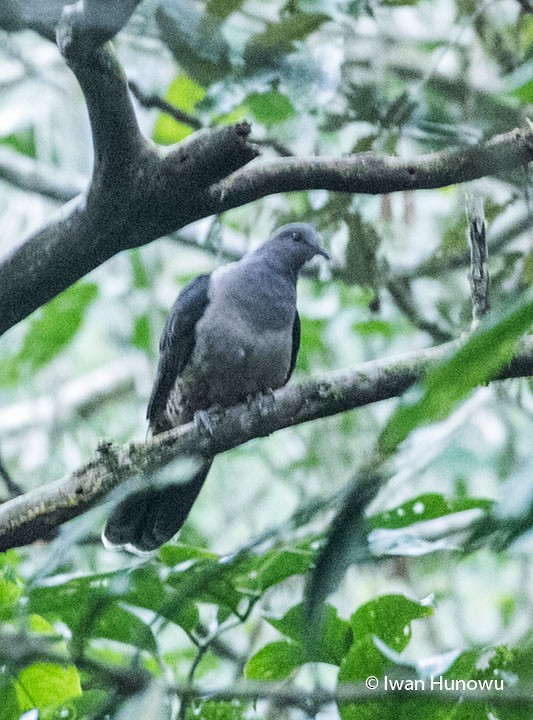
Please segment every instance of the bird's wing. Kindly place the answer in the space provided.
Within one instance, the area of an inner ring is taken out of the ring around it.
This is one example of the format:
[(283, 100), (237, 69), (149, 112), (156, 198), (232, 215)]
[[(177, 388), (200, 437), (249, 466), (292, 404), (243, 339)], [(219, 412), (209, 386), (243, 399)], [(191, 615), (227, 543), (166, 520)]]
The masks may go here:
[(190, 358), (195, 344), (196, 334), (196, 325), (203, 315), (209, 302), (208, 294), (210, 279), (210, 274), (199, 276), (185, 287), (179, 295), (171, 311), (162, 334), (160, 344), (160, 356), (157, 374), (147, 410), (147, 417), (152, 427), (157, 419), (164, 413), (168, 397), (178, 376), (182, 373)]
[(287, 377), (287, 381), (289, 380), (295, 367), (300, 345), (301, 328), (299, 315), (296, 309), (292, 329), (292, 335), (291, 358), (289, 371)]

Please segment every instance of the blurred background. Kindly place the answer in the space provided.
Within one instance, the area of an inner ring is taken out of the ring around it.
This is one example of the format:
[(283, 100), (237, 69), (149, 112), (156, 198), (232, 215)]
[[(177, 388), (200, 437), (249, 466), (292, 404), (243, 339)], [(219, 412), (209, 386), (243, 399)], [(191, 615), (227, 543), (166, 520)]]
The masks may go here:
[[(118, 254), (0, 339), (0, 458), (6, 473), (24, 492), (68, 475), (92, 457), (101, 438), (119, 444), (146, 438), (146, 407), (157, 364), (159, 335), (178, 291), (196, 274), (208, 272), (263, 242), (276, 227), (288, 221), (309, 221), (318, 228), (333, 261), (299, 283), (302, 344), (293, 383), (304, 376), (406, 353), (461, 336), (471, 325), (466, 209), (466, 196), (482, 197), (488, 226), (493, 305), (497, 308), (517, 298), (533, 279), (531, 171), (527, 167), (460, 186), (382, 196), (337, 194), (321, 191), (275, 195), (195, 224), (139, 249)], [(533, 102), (533, 14), (529, 3), (512, 0), (479, 3), (449, 0), (410, 2), (211, 0), (207, 2), (144, 0), (114, 44), (132, 87), (141, 130), (157, 144), (172, 145), (198, 129), (248, 119), (263, 156), (254, 163), (287, 155), (341, 156), (364, 151), (406, 157), (471, 145), (525, 124)], [(528, 647), (533, 611), (533, 572), (530, 536), (526, 533), (501, 553), (485, 546), (464, 555), (454, 530), (505, 497), (515, 499), (514, 515), (531, 503), (533, 408), (530, 380), (514, 380), (477, 389), (446, 419), (413, 433), (397, 455), (391, 479), (371, 508), (373, 516), (401, 506), (423, 521), (439, 518), (438, 537), (423, 543), (405, 536), (389, 557), (350, 569), (331, 601), (342, 619), (378, 596), (399, 593), (434, 608), (431, 616), (415, 622), (402, 661), (421, 672), (433, 663), (444, 670), (463, 651), (476, 649), (476, 664), (488, 648)], [(278, 541), (295, 545), (321, 537), (339, 503), (330, 499), (351, 481), (370, 453), (397, 399), (282, 431), (219, 456), (179, 540), (184, 546), (206, 549), (217, 558), (234, 552), (276, 526)], [(0, 30), (0, 252), (6, 254), (90, 182), (92, 159), (90, 130), (81, 91), (55, 46), (32, 31), (6, 32)], [(103, 549), (98, 539), (107, 509), (100, 507), (62, 528), (58, 538), (10, 553), (4, 564), (23, 598), (47, 579), (81, 573), (97, 577), (137, 566), (138, 561)], [(191, 678), (219, 684), (241, 674), (244, 662), (280, 633), (262, 619), (267, 614), (281, 615), (301, 599), (305, 574), (299, 573), (261, 594), (249, 616), (223, 637), (237, 659), (205, 652)], [(170, 677), (179, 683), (189, 677), (197, 648), (184, 630), (165, 624), (155, 633)], [(307, 717), (302, 709), (259, 706), (219, 717)], [(130, 657), (118, 639), (94, 640), (94, 657)], [(225, 622), (216, 603), (197, 602), (206, 628)], [(316, 502), (308, 524), (293, 530), (293, 513)], [(320, 664), (321, 682), (334, 684), (336, 669)], [(296, 677), (305, 688), (313, 681), (313, 672), (307, 664)], [(163, 110), (162, 99), (185, 115), (182, 123)], [(469, 714), (438, 717), (497, 717), (478, 707)], [(315, 717), (338, 717), (336, 708), (322, 709)], [(15, 625), (25, 613), (19, 608), (9, 621)], [(31, 709), (20, 703), (11, 718)], [(0, 488), (2, 500), (10, 495), (5, 482)], [(344, 713), (343, 718), (376, 716)]]

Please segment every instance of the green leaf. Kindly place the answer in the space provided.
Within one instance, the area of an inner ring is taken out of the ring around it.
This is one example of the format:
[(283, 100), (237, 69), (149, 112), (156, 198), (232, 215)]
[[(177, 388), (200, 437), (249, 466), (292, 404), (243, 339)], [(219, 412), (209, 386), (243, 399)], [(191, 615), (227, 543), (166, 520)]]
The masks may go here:
[(407, 646), (411, 638), (411, 624), (413, 620), (429, 617), (433, 614), (433, 610), (430, 606), (422, 604), (399, 594), (378, 597), (359, 607), (350, 619), (350, 623), (355, 641), (359, 640), (365, 636), (376, 636), (395, 652), (402, 652)]
[(314, 553), (310, 550), (297, 548), (291, 549), (282, 547), (269, 550), (263, 554), (251, 555), (243, 562), (239, 564), (235, 574), (234, 581), (235, 586), (251, 594), (262, 594), (269, 588), (282, 582), (292, 576), (306, 573), (314, 557)]
[(247, 595), (238, 591), (233, 584), (231, 573), (232, 568), (222, 563), (205, 560), (201, 560), (183, 570), (171, 572), (167, 579), (168, 584), (176, 589), (178, 596), (187, 599), (191, 598), (228, 607), (233, 613), (238, 613), (239, 604)]
[[(132, 570), (70, 578), (61, 583), (33, 587), (29, 597), (29, 607), (32, 612), (36, 612), (53, 621), (60, 620), (69, 627), (76, 642), (84, 643), (88, 638), (99, 637), (101, 632), (112, 632), (105, 620), (103, 626), (99, 626), (99, 622), (105, 617), (109, 607), (113, 607), (119, 602), (150, 610), (182, 627), (187, 631), (191, 631), (198, 624), (198, 611), (192, 603), (181, 596), (161, 579), (155, 566), (146, 565)], [(135, 624), (135, 620), (121, 614), (122, 621), (126, 621), (126, 627), (118, 630), (121, 636), (114, 639), (127, 642), (128, 634)], [(152, 640), (143, 628), (138, 630), (143, 634), (140, 639), (148, 649), (152, 647)]]
[(344, 683), (353, 683), (357, 681), (362, 681), (371, 675), (381, 678), (385, 674), (386, 670), (391, 664), (390, 660), (377, 648), (372, 635), (366, 634), (359, 638), (355, 638), (353, 644), (343, 659), (339, 672), (338, 679), (339, 684)]
[(392, 453), (411, 431), (425, 424), (441, 420), (448, 416), (463, 399), (477, 386), (486, 384), (496, 376), (498, 371), (512, 358), (518, 340), (530, 327), (533, 321), (533, 301), (528, 298), (520, 301), (508, 312), (497, 315), (494, 311), (491, 317), (482, 323), (465, 344), (458, 349), (451, 358), (444, 361), (428, 374), (422, 385), (422, 395), (412, 404), (402, 403), (392, 415), (383, 430), (379, 442), (381, 450), (386, 456)]
[[(307, 648), (305, 654), (306, 662), (321, 662), (340, 666), (342, 659), (348, 650), (352, 639), (352, 635), (349, 622), (338, 617), (336, 609), (328, 604), (324, 609), (320, 635), (315, 645), (311, 648)], [(290, 639), (297, 642), (304, 647), (307, 640), (307, 622), (305, 605), (302, 603), (291, 608), (283, 617), (278, 619), (267, 617), (266, 621)]]
[[(198, 84), (186, 74), (181, 73), (173, 80), (168, 89), (165, 98), (175, 108), (189, 115), (193, 115), (197, 105), (204, 97), (206, 92), (204, 88)], [(171, 145), (179, 142), (194, 132), (194, 128), (187, 124), (179, 122), (167, 113), (161, 112), (158, 117), (154, 126), (153, 139), (156, 143), (163, 145)]]
[(257, 680), (272, 681), (285, 679), (297, 668), (305, 662), (305, 657), (303, 649), (300, 644), (286, 641), (278, 641), (266, 645), (247, 662), (244, 671), (246, 677), (252, 680)]
[(380, 335), (387, 339), (393, 339), (395, 332), (394, 326), (390, 322), (379, 320), (369, 320), (354, 323), (352, 326), (353, 331), (358, 335), (365, 337), (376, 335)]
[(163, 582), (155, 567), (143, 566), (135, 570), (130, 574), (131, 580), (131, 586), (122, 597), (123, 601), (132, 605), (148, 609), (178, 625), (187, 632), (191, 632), (197, 625), (199, 621), (198, 611), (194, 603), (195, 598), (194, 593), (179, 593), (167, 584)]
[(479, 508), (487, 512), (493, 507), (493, 501), (482, 498), (448, 498), (441, 494), (435, 493), (426, 493), (409, 500), (396, 507), (368, 518), (369, 527), (373, 528), (398, 529), (407, 527), (415, 523), (426, 521), (467, 510)]
[(533, 79), (521, 86), (515, 89), (511, 93), (512, 95), (518, 98), (525, 103), (529, 103), (533, 102)]
[(181, 543), (177, 543), (172, 545), (163, 545), (159, 550), (159, 556), (162, 562), (169, 567), (173, 567), (187, 561), (200, 559), (217, 560), (219, 556), (205, 549)]
[(135, 319), (131, 340), (132, 345), (138, 349), (148, 351), (151, 346), (151, 327), (149, 315), (146, 312)]
[(4, 577), (0, 577), (0, 620), (7, 620), (11, 618), (16, 610), (22, 591), (18, 584)]
[[(68, 579), (64, 582), (52, 585), (43, 585), (32, 588), (29, 597), (29, 611), (36, 616), (41, 616), (49, 622), (61, 621), (67, 625), (71, 632), (75, 643), (84, 643), (91, 635), (99, 618), (105, 611), (114, 598), (107, 584), (112, 579), (114, 575), (104, 575), (100, 576), (90, 576)], [(42, 633), (46, 628), (38, 628)]]
[(137, 616), (127, 609), (116, 603), (112, 603), (99, 618), (90, 633), (92, 637), (96, 637), (106, 638), (142, 649), (146, 650), (154, 654), (157, 652), (157, 644), (150, 627)]
[(223, 19), (227, 17), (232, 13), (241, 8), (244, 3), (244, 0), (208, 0), (206, 7), (207, 12), (215, 17)]
[(18, 701), (16, 686), (16, 681), (14, 681), (12, 677), (7, 677), (3, 671), (0, 675), (0, 706), (2, 713), (2, 720), (19, 720), (22, 711)]
[(16, 685), (16, 693), (21, 710), (25, 711), (35, 708), (42, 710), (59, 706), (69, 700), (82, 694), (79, 674), (74, 666), (64, 666), (53, 663), (37, 662), (20, 671)]
[(295, 49), (294, 43), (305, 38), (319, 28), (330, 17), (321, 13), (307, 13), (299, 11), (286, 15), (279, 23), (268, 23), (265, 30), (261, 33), (254, 36), (246, 46), (244, 54), (246, 70), (248, 73), (275, 66), (289, 53)]
[(20, 351), (15, 355), (4, 359), (0, 366), (0, 386), (15, 383), (44, 366), (60, 353), (72, 340), (82, 325), (87, 310), (98, 294), (98, 287), (95, 283), (78, 282), (54, 299), (33, 315), (28, 324), (28, 328)]
[[(349, 651), (343, 659), (338, 676), (338, 684), (363, 681), (370, 676), (374, 676), (380, 680), (386, 675), (393, 677), (398, 670), (391, 658), (380, 650), (375, 638), (379, 638), (386, 645), (398, 653), (406, 648), (411, 637), (411, 625), (414, 620), (423, 618), (432, 614), (432, 609), (400, 595), (386, 595), (374, 599), (360, 607), (350, 618), (354, 641)], [(402, 702), (400, 706), (393, 697), (382, 700), (378, 703), (341, 704), (339, 709), (342, 720), (386, 720), (391, 717), (410, 718), (427, 718), (427, 706), (421, 714), (414, 713), (414, 708)], [(406, 712), (401, 711), (401, 706), (405, 706)]]
[(33, 126), (21, 129), (17, 132), (6, 135), (0, 138), (0, 145), (6, 145), (21, 154), (32, 158), (36, 158), (35, 132)]
[(151, 286), (149, 275), (143, 262), (140, 250), (138, 248), (134, 248), (130, 251), (129, 256), (133, 277), (133, 284), (136, 289), (145, 289)]
[(306, 338), (302, 345), (297, 360), (297, 369), (303, 372), (310, 372), (313, 368), (315, 362), (325, 366), (331, 359), (331, 353), (324, 339), (327, 324), (323, 319), (317, 318), (311, 319), (301, 315), (301, 330), (302, 338)]
[(269, 92), (261, 93), (251, 93), (246, 97), (245, 102), (257, 121), (263, 124), (267, 127), (283, 122), (295, 114), (295, 110), (290, 100), (276, 89), (274, 89)]
[[(77, 713), (72, 720), (97, 720), (106, 716), (104, 710), (109, 707), (110, 701), (109, 691), (97, 689), (84, 689), (81, 696), (72, 700), (71, 703)], [(70, 716), (67, 720), (71, 720)]]
[(172, 52), (178, 63), (193, 80), (204, 87), (227, 76), (231, 70), (229, 59), (229, 49), (220, 28), (220, 21), (200, 7), (192, 0), (180, 0), (179, 5), (172, 0), (160, 0), (156, 13), (156, 17), (162, 38)]
[(284, 549), (268, 551), (262, 558), (256, 573), (256, 584), (260, 592), (263, 593), (269, 588), (282, 582), (288, 578), (297, 575), (302, 575), (306, 573), (314, 557), (314, 553), (303, 550), (297, 550)]

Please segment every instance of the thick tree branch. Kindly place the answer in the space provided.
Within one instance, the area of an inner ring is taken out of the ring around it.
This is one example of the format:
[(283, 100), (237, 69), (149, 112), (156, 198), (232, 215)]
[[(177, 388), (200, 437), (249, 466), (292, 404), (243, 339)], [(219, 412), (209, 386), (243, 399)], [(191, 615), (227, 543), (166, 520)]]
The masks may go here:
[[(285, 158), (238, 170), (256, 155), (256, 150), (245, 142), (250, 129), (245, 123), (217, 130), (201, 130), (161, 159), (155, 149), (139, 135), (125, 89), (125, 81), (109, 51), (104, 48), (96, 52), (89, 63), (84, 59), (80, 74), (93, 122), (96, 150), (95, 173), (89, 195), (72, 206), (64, 218), (51, 223), (12, 251), (0, 266), (0, 334), (91, 270), (121, 250), (139, 246), (201, 218), (250, 202), (266, 195), (284, 191), (323, 189), (374, 194), (418, 188), (433, 188), (467, 180), (525, 165), (533, 159), (533, 132), (516, 129), (478, 146), (406, 160), (362, 154), (336, 160), (319, 158)], [(116, 153), (116, 140), (122, 152)]]
[[(88, 21), (78, 5), (67, 7), (58, 30), (58, 42), (67, 62), (78, 78), (86, 99), (92, 129), (95, 157), (92, 183), (86, 195), (78, 197), (60, 213), (58, 217), (9, 253), (0, 266), (0, 334), (72, 284), (81, 277), (121, 250), (144, 244), (174, 229), (176, 209), (187, 198), (231, 173), (256, 156), (257, 152), (247, 141), (249, 127), (244, 123), (211, 131), (199, 132), (164, 156), (140, 134), (130, 98), (125, 77), (109, 46), (99, 46), (108, 35), (93, 25), (101, 2), (86, 5), (87, 11), (93, 9)], [(115, 5), (123, 7), (115, 19), (115, 30), (137, 3), (129, 0)]]
[[(410, 159), (379, 157), (366, 153), (338, 159), (289, 157), (244, 168), (257, 154), (256, 148), (248, 142), (249, 126), (245, 123), (217, 130), (201, 130), (164, 156), (140, 134), (123, 72), (106, 42), (123, 27), (140, 0), (118, 0), (111, 5), (104, 0), (87, 0), (64, 7), (57, 33), (59, 47), (79, 82), (87, 103), (94, 143), (94, 169), (91, 187), (46, 226), (11, 251), (0, 265), (0, 334), (118, 252), (144, 244), (195, 221), (275, 193), (319, 189), (343, 192), (375, 194), (425, 188), (434, 188), (522, 167), (533, 159), (533, 133), (529, 130), (515, 130), (477, 145)], [(8, 0), (0, 10), (0, 25), (10, 29), (34, 26), (48, 36), (64, 4), (59, 0), (49, 0), (37, 5), (26, 0)], [(46, 188), (55, 197), (68, 197), (72, 190), (55, 181), (56, 188)], [(47, 185), (37, 178), (35, 187)], [(20, 173), (10, 173), (20, 183)]]
[[(119, 484), (148, 470), (152, 473), (176, 460), (180, 456), (211, 456), (235, 447), (252, 439), (266, 436), (278, 430), (373, 403), (399, 395), (416, 382), (432, 367), (452, 352), (460, 343), (454, 342), (387, 360), (372, 362), (289, 385), (274, 393), (275, 402), (270, 409), (241, 405), (228, 409), (221, 420), (216, 423), (213, 435), (205, 435), (193, 422), (160, 435), (147, 443), (134, 443), (118, 449), (106, 444), (100, 447), (96, 457), (72, 475), (7, 502), (0, 507), (0, 551), (26, 544), (40, 537), (51, 529), (81, 514), (100, 501)], [(533, 337), (526, 340), (513, 360), (499, 375), (499, 379), (533, 375)]]
[(516, 129), (510, 132), (497, 136), (484, 143), (450, 151), (434, 153), (412, 159), (404, 159), (395, 157), (377, 156), (372, 153), (362, 153), (338, 159), (312, 158), (285, 158), (243, 169), (209, 189), (208, 198), (211, 202), (206, 214), (226, 210), (274, 193), (321, 189), (349, 193), (382, 194), (408, 190), (438, 188), (522, 167), (533, 161), (533, 131), (524, 129)]

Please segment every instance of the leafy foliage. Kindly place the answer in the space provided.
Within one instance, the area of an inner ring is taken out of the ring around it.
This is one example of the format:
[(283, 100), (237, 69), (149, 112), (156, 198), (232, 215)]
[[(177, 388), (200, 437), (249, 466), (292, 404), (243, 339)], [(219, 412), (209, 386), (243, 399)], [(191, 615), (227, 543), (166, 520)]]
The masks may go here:
[(4, 358), (0, 372), (0, 385), (13, 384), (24, 379), (29, 375), (47, 364), (71, 342), (80, 328), (88, 308), (97, 295), (98, 289), (94, 283), (80, 282), (70, 288), (53, 300), (41, 310), (37, 311), (36, 316), (30, 321), (19, 352)]
[[(532, 681), (531, 592), (528, 583), (532, 507), (530, 382), (491, 384), (532, 324), (531, 187), (524, 167), (471, 185), (469, 192), (483, 196), (488, 223), (493, 310), (472, 334), (463, 190), (456, 188), (378, 198), (319, 192), (275, 196), (164, 240), (116, 258), (48, 304), (12, 333), (0, 350), (2, 465), (27, 489), (64, 475), (90, 458), (101, 435), (125, 442), (144, 435), (143, 418), (156, 358), (159, 332), (180, 285), (264, 239), (274, 226), (296, 219), (315, 223), (333, 257), (330, 274), (302, 281), (298, 289), (303, 339), (295, 376), (409, 352), (451, 334), (461, 345), (404, 398), (298, 427), (217, 458), (213, 474), (179, 539), (151, 557), (134, 560), (106, 552), (94, 534), (105, 511), (98, 510), (60, 533), (58, 539), (0, 557), (0, 715), (7, 720), (35, 711), (42, 719), (164, 716), (169, 700), (187, 698), (179, 719), (230, 720), (314, 716), (320, 708), (306, 694), (311, 681), (333, 692), (358, 691), (369, 676), (376, 676), (380, 691), (336, 703), (341, 720), (521, 719), (531, 716), (531, 699), (505, 700)], [(275, 154), (340, 156), (354, 152), (407, 156), (465, 146), (525, 124), (532, 100), (533, 20), (524, 3), (304, 0), (160, 0), (142, 5), (116, 44), (128, 76), (181, 111), (183, 123), (158, 110), (138, 108), (142, 126), (160, 146), (179, 142), (200, 126), (217, 126), (248, 119), (266, 160)], [(6, 150), (57, 166), (65, 176), (89, 173), (90, 153), (84, 110), (68, 92), (70, 80), (47, 45), (27, 33), (0, 47), (0, 145)], [(9, 251), (12, 237), (44, 219), (50, 207), (40, 197), (9, 188), (11, 176), (1, 160), (0, 241)], [(237, 683), (280, 681), (297, 694), (293, 707), (217, 697), (216, 689)], [(504, 681), (504, 688), (478, 701), (430, 693), (431, 676), (447, 680)], [(216, 690), (187, 695), (188, 684)]]

